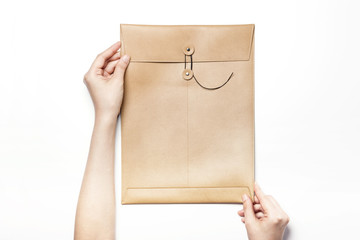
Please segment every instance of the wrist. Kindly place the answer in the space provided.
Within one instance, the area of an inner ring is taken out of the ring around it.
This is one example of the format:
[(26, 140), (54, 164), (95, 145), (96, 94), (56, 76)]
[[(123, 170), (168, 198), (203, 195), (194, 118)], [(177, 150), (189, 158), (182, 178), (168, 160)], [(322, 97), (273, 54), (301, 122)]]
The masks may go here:
[(118, 118), (118, 114), (110, 113), (105, 113), (95, 112), (95, 123), (108, 124), (112, 125), (115, 124), (116, 124)]

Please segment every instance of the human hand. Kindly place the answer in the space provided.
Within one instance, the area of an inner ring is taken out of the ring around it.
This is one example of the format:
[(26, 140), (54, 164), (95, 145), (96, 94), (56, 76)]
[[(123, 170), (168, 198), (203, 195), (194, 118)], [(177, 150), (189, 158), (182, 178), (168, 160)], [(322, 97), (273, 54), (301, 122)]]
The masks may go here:
[(273, 197), (269, 195), (265, 195), (257, 184), (255, 184), (255, 193), (254, 204), (248, 195), (244, 194), (243, 197), (243, 209), (238, 212), (241, 217), (242, 222), (245, 223), (246, 228), (249, 240), (281, 240), (283, 236), (286, 226), (289, 222), (289, 218), (287, 214), (283, 211), (277, 202)]
[(120, 40), (98, 55), (85, 75), (83, 80), (89, 91), (95, 108), (95, 115), (98, 117), (108, 117), (115, 118), (119, 115), (123, 97), (123, 92), (124, 74), (130, 60), (129, 56), (125, 55), (121, 57), (118, 51), (121, 45)]

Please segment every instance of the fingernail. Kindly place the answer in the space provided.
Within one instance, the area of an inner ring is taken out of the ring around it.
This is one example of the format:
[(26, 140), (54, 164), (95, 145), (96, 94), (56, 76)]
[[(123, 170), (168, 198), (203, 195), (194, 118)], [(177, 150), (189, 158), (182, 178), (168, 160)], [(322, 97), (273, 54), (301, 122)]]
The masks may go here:
[(124, 55), (121, 59), (123, 62), (128, 63), (129, 63), (129, 59), (130, 59), (128, 55)]
[(242, 197), (243, 202), (245, 202), (247, 199), (247, 195), (245, 194), (243, 194)]

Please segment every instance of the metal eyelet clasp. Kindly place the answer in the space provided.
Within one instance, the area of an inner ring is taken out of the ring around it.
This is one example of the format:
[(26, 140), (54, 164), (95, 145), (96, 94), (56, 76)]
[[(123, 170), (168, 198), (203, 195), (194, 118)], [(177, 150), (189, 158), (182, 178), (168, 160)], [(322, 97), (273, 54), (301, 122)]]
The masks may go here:
[(192, 78), (194, 74), (192, 70), (190, 69), (184, 69), (182, 75), (185, 80), (189, 80), (192, 79)]
[(184, 46), (183, 50), (184, 54), (189, 56), (193, 54), (195, 50), (194, 46), (192, 44), (188, 44)]

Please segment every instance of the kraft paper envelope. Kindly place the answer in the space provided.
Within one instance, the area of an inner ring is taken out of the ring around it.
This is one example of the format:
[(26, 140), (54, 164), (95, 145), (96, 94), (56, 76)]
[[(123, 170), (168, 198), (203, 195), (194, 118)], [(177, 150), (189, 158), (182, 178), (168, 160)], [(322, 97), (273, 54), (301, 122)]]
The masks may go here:
[(122, 170), (122, 204), (149, 203), (242, 203), (242, 194), (247, 193), (253, 199), (254, 170), (254, 24), (240, 25), (150, 25), (120, 24), (121, 55), (128, 54), (131, 60), (125, 73), (124, 96), (121, 112)]

